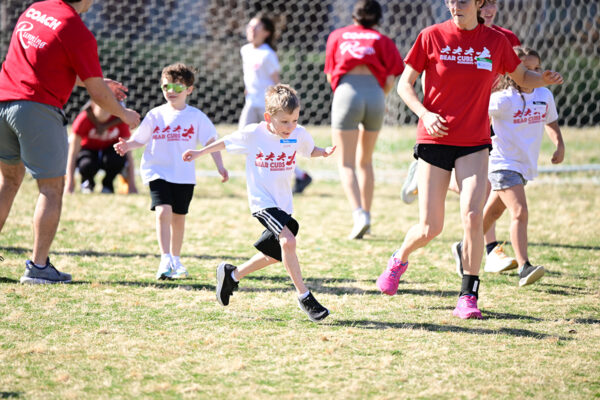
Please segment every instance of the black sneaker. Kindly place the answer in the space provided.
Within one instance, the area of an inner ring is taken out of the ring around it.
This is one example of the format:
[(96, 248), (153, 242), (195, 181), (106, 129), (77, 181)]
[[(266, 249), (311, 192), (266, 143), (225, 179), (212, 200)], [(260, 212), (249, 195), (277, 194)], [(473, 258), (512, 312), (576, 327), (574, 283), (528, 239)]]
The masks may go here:
[(456, 270), (457, 274), (461, 277), (463, 276), (462, 253), (462, 241), (461, 241), (454, 243), (452, 246), (452, 252), (454, 256), (456, 264)]
[(543, 266), (535, 266), (531, 265), (529, 261), (527, 261), (519, 272), (519, 286), (523, 286), (531, 284), (535, 282), (541, 278), (545, 274), (545, 270)]
[(312, 182), (312, 180), (311, 176), (306, 173), (305, 172), (302, 178), (295, 178), (295, 183), (293, 188), (293, 192), (294, 194), (298, 194), (302, 193), (307, 186)]
[(298, 304), (301, 310), (305, 312), (308, 316), (311, 321), (316, 322), (321, 321), (329, 315), (329, 310), (321, 305), (314, 297), (309, 291), (308, 296), (302, 300), (298, 299)]
[(229, 298), (233, 295), (233, 291), (238, 290), (238, 286), (239, 282), (234, 281), (231, 274), (237, 267), (227, 263), (223, 262), (218, 265), (216, 272), (217, 272), (217, 279), (216, 296), (218, 301), (221, 305), (226, 306), (229, 304)]
[(20, 279), (20, 283), (25, 284), (47, 284), (70, 283), (72, 279), (71, 275), (67, 273), (59, 272), (50, 262), (48, 257), (45, 266), (42, 268), (36, 267), (31, 260), (26, 260), (26, 269), (23, 275)]

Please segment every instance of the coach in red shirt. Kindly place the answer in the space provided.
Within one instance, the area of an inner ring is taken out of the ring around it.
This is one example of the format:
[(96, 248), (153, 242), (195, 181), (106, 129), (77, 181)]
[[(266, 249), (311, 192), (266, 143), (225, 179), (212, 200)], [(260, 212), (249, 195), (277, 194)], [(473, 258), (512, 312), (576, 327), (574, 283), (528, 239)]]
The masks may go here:
[(103, 78), (97, 52), (97, 44), (93, 35), (87, 28), (79, 15), (89, 10), (94, 0), (49, 0), (32, 4), (18, 19), (0, 75), (0, 231), (3, 226), (27, 169), (38, 182), (39, 195), (34, 216), (34, 239), (32, 260), (26, 260), (26, 271), (21, 279), (21, 283), (48, 283), (71, 282), (71, 275), (56, 270), (49, 260), (48, 253), (59, 223), (62, 206), (62, 197), (67, 157), (67, 120), (62, 108), (67, 101), (76, 83), (85, 87), (96, 103), (131, 126), (138, 125), (140, 117), (135, 111), (122, 107), (115, 96), (124, 97), (124, 87), (117, 83)]
[[(519, 85), (532, 88), (563, 82), (560, 74), (550, 71), (541, 74), (528, 70), (519, 60), (505, 35), (485, 25), (479, 11), (485, 4), (486, 0), (445, 0), (452, 18), (448, 21), (425, 28), (419, 35), (405, 60), (406, 66), (398, 85), (398, 93), (410, 109), (419, 117), (415, 155), (418, 161), (419, 222), (408, 230), (402, 245), (390, 258), (387, 269), (379, 277), (377, 284), (381, 291), (390, 295), (396, 293), (400, 275), (407, 269), (409, 255), (426, 244), (442, 232), (444, 220), (445, 199), (452, 171), (454, 169), (460, 192), (460, 212), (464, 231), (463, 240), (453, 245), (453, 252), (462, 281), (459, 300), (453, 314), (460, 318), (481, 318), (481, 313), (477, 307), (479, 280), (478, 275), (484, 249), (482, 212), (486, 195), (488, 157), (491, 146), (488, 113), (488, 106), (493, 82), (498, 74), (507, 74)], [(415, 80), (424, 72), (423, 100), (419, 99), (414, 87)]]

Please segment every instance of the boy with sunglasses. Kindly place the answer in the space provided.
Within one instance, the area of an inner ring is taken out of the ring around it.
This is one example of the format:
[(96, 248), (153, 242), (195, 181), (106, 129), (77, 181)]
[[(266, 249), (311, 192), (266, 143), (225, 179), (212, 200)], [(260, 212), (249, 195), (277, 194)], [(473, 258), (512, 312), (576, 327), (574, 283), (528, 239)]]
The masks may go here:
[(306, 313), (311, 321), (316, 322), (326, 318), (330, 312), (318, 302), (304, 283), (296, 251), (296, 235), (299, 229), (299, 224), (292, 216), (292, 189), (290, 183), (298, 156), (309, 157), (328, 157), (334, 152), (335, 147), (322, 148), (315, 146), (313, 139), (305, 129), (297, 124), (300, 111), (300, 103), (296, 93), (289, 85), (279, 84), (268, 88), (265, 95), (266, 109), (263, 122), (250, 124), (212, 144), (200, 150), (187, 150), (182, 157), (184, 161), (191, 161), (203, 155), (223, 150), (246, 155), (246, 178), (249, 204), (252, 215), (266, 228), (259, 239), (254, 245), (259, 252), (238, 267), (222, 262), (217, 268), (217, 282), (216, 293), (218, 302), (224, 306), (228, 306), (230, 297), (237, 288), (239, 280), (251, 273), (277, 262), (283, 263), (296, 289), (300, 309)]
[[(194, 163), (184, 163), (180, 155), (187, 150), (194, 149), (200, 144), (205, 146), (215, 141), (218, 137), (214, 125), (202, 111), (185, 103), (192, 91), (195, 78), (193, 69), (181, 63), (177, 63), (164, 68), (161, 75), (161, 88), (167, 103), (150, 110), (132, 137), (127, 141), (121, 138), (113, 147), (122, 156), (131, 150), (146, 146), (141, 162), (140, 170), (143, 183), (150, 186), (151, 210), (156, 211), (156, 227), (159, 245), (162, 256), (156, 275), (157, 280), (184, 278), (188, 277), (188, 272), (181, 262), (180, 257), (184, 233), (185, 219), (191, 201), (196, 180)], [(223, 182), (228, 181), (228, 171), (224, 168), (220, 152), (215, 152), (212, 156)]]

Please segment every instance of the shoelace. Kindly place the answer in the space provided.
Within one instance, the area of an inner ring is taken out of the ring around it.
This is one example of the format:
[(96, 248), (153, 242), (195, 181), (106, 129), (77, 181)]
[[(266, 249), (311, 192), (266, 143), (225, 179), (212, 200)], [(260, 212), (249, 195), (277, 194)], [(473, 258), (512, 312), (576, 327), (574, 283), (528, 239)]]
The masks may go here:
[(469, 308), (476, 308), (476, 298), (473, 296), (465, 296), (464, 300), (465, 302), (465, 306)]
[(402, 264), (401, 261), (396, 259), (393, 265), (390, 269), (390, 276), (395, 279), (400, 278), (398, 277), (397, 276), (402, 268)]
[(495, 250), (493, 251), (501, 258), (508, 258), (508, 256), (504, 253), (503, 248), (506, 243), (507, 242), (503, 242), (503, 244), (501, 245), (496, 246)]

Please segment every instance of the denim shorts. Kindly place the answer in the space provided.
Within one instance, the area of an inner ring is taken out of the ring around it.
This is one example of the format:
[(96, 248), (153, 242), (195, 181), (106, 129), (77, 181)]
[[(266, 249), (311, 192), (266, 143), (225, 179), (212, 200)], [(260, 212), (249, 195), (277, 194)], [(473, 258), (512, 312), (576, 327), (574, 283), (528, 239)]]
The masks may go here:
[(62, 110), (56, 107), (36, 102), (24, 101), (18, 101), (0, 102), (0, 161), (9, 164), (16, 164), (22, 161), (30, 174), (36, 179), (56, 178), (65, 175), (66, 171), (68, 148), (68, 139), (66, 127), (67, 120)]
[(507, 189), (514, 186), (521, 184), (526, 185), (527, 181), (521, 174), (515, 171), (509, 170), (496, 170), (488, 173), (488, 178), (491, 184), (491, 187), (494, 191)]
[(417, 159), (422, 159), (429, 164), (445, 170), (450, 171), (455, 167), (455, 163), (458, 158), (474, 153), (484, 149), (492, 150), (492, 144), (475, 146), (457, 146), (437, 144), (416, 144), (414, 147), (414, 157)]

